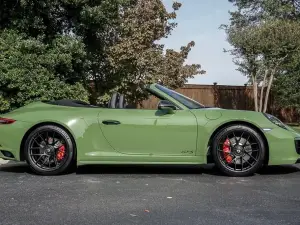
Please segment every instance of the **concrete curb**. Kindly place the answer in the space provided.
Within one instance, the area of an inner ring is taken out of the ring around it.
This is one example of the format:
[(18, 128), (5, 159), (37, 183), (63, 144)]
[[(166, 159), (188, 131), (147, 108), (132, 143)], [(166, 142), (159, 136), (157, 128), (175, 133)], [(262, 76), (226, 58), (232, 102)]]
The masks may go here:
[(0, 165), (2, 165), (6, 164), (10, 162), (9, 160), (0, 159)]

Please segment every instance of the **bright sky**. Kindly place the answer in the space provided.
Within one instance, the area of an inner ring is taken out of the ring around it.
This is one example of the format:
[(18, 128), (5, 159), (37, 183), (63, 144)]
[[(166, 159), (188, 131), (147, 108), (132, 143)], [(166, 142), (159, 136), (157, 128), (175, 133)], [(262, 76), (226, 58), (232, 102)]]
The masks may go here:
[[(218, 29), (221, 24), (228, 24), (229, 20), (229, 16), (228, 11), (233, 9), (232, 5), (226, 0), (177, 0), (183, 4), (183, 5), (177, 13), (177, 20), (178, 25), (169, 38), (162, 41), (166, 46), (166, 48), (170, 48), (178, 50), (181, 46), (186, 44), (191, 41), (195, 41), (196, 45), (191, 51), (187, 63), (199, 63), (207, 73), (204, 75), (195, 76), (195, 78), (189, 80), (189, 83), (198, 84), (212, 84), (216, 82), (221, 85), (242, 85), (247, 82), (247, 78), (238, 72), (232, 61), (232, 56), (228, 53), (224, 53), (223, 48), (227, 49), (230, 47), (226, 40), (226, 36), (223, 30)], [(168, 10), (171, 10), (173, 0), (163, 0)]]

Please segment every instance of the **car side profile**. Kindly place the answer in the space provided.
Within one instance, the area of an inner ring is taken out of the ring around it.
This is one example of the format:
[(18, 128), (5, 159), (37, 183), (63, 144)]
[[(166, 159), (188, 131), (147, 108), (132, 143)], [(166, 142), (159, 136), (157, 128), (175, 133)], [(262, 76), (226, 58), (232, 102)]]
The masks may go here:
[(126, 102), (126, 97), (118, 93), (113, 94), (107, 107), (100, 107), (74, 100), (64, 100), (41, 102), (35, 102), (0, 116), (0, 158), (18, 161), (26, 161), (30, 167), (35, 173), (43, 175), (56, 175), (64, 173), (75, 166), (94, 164), (197, 164), (215, 163), (221, 172), (229, 176), (248, 176), (254, 174), (265, 165), (293, 164), (300, 162), (300, 135), (291, 128), (272, 115), (258, 112), (241, 110), (231, 110), (207, 107), (177, 92), (155, 83), (145, 88), (149, 93), (160, 99), (157, 109), (143, 109), (130, 107)]

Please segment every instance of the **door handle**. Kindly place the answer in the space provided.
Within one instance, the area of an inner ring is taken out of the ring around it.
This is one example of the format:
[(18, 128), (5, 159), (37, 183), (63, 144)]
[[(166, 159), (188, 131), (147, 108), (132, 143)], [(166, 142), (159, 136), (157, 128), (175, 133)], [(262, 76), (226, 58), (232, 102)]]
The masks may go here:
[(118, 121), (114, 120), (106, 120), (102, 121), (103, 124), (108, 125), (117, 125), (122, 124)]

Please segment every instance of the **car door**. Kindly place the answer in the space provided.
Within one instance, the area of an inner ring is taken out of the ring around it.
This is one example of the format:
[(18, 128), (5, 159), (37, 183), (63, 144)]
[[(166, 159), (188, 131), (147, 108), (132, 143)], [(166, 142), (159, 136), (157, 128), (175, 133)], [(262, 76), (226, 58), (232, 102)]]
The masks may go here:
[(176, 110), (174, 114), (169, 114), (159, 110), (129, 109), (102, 109), (99, 113), (98, 117), (100, 126), (104, 136), (113, 148), (120, 153), (129, 154), (163, 155), (194, 155), (196, 151), (197, 133), (197, 122), (195, 116), (188, 110)]

